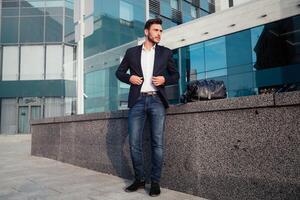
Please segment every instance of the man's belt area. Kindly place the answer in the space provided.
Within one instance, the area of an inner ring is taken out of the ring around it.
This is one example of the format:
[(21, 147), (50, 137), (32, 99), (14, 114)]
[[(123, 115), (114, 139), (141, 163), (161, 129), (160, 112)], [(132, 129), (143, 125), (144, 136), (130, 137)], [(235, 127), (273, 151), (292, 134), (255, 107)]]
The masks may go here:
[(155, 91), (152, 91), (148, 92), (141, 92), (141, 95), (144, 96), (152, 96), (157, 95), (157, 92)]

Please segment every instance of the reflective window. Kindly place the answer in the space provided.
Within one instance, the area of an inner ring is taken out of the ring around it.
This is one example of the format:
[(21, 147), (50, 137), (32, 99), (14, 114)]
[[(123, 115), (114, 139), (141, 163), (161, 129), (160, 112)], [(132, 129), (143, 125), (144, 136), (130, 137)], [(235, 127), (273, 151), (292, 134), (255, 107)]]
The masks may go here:
[(191, 6), (191, 13), (190, 13), (192, 17), (193, 18), (197, 18), (197, 10), (195, 6)]
[(21, 16), (43, 16), (44, 14), (44, 8), (33, 8), (25, 7), (27, 8), (22, 8), (20, 9), (21, 13), (20, 12)]
[(139, 1), (131, 0), (114, 1), (108, 4), (106, 0), (98, 0), (94, 2), (95, 11), (94, 14), (94, 33), (85, 39), (85, 57), (91, 56), (104, 51), (121, 45), (132, 41), (144, 35), (143, 30), (144, 26), (145, 14), (145, 1), (143, 0)]
[(60, 42), (62, 41), (63, 29), (63, 17), (61, 16), (47, 16), (46, 19), (46, 38), (45, 37), (46, 42)]
[(179, 4), (178, 0), (170, 0), (171, 8), (174, 9), (179, 10)]
[(24, 17), (20, 18), (20, 42), (24, 43), (37, 42), (43, 42), (44, 40), (44, 17)]
[(201, 72), (205, 72), (205, 60), (204, 43), (198, 43), (200, 44), (191, 45), (189, 49), (190, 61), (191, 73), (193, 73), (197, 74)]
[(220, 37), (222, 38), (218, 38), (207, 41), (204, 44), (205, 48), (205, 52), (206, 70), (209, 71), (224, 68), (226, 67), (226, 54), (225, 37)]
[(19, 8), (3, 8), (2, 11), (2, 16), (18, 16), (19, 14)]
[(209, 5), (208, 0), (200, 0), (200, 7), (205, 10), (208, 11), (209, 11)]
[(160, 14), (168, 18), (172, 18), (172, 11), (170, 3), (168, 0), (161, 0), (160, 3)]
[(191, 4), (184, 1), (182, 1), (182, 8), (183, 18), (183, 22), (187, 22), (193, 20), (193, 18), (191, 14), (191, 9), (192, 7), (196, 8), (195, 7), (191, 5)]
[(37, 8), (41, 8), (45, 7), (45, 1), (31, 0), (21, 0), (20, 3), (21, 7), (27, 7), (34, 8), (32, 7)]
[[(300, 90), (300, 58), (299, 54), (300, 50), (300, 16), (296, 16), (290, 18), (256, 27), (207, 41), (181, 48), (181, 58), (182, 72), (186, 77), (181, 80), (186, 81), (200, 79), (207, 79), (222, 80), (225, 82), (229, 97), (251, 95), (278, 91), (293, 90)], [(183, 86), (187, 83), (183, 82)]]
[(15, 17), (2, 17), (1, 32), (1, 42), (6, 43), (17, 43), (18, 41), (18, 30), (19, 18)]
[[(73, 11), (73, 0), (5, 0), (0, 1), (2, 5), (1, 12), (1, 33), (0, 35), (1, 43), (32, 43), (55, 42), (60, 42), (65, 41), (70, 43), (74, 43), (74, 34)], [(63, 36), (63, 30), (65, 30), (65, 36)], [(64, 7), (66, 7), (65, 12), (64, 11)], [(64, 19), (64, 15), (65, 13), (65, 21)]]
[(73, 42), (74, 40), (74, 25), (73, 18), (66, 16), (65, 17), (65, 42)]
[(133, 5), (128, 3), (124, 1), (120, 1), (120, 19), (127, 20), (125, 21), (131, 22), (133, 19)]
[(19, 1), (17, 0), (2, 0), (2, 8), (6, 8), (19, 7)]

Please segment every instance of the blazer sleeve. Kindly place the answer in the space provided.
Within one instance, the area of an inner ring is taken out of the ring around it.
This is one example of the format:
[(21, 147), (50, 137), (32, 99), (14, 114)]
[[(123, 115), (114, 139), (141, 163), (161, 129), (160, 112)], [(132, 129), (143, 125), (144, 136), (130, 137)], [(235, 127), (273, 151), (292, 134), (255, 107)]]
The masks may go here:
[(165, 85), (168, 85), (177, 84), (179, 79), (179, 73), (176, 69), (175, 67), (175, 63), (172, 57), (172, 52), (173, 51), (169, 50), (168, 58), (167, 67), (168, 76), (165, 77)]
[(115, 73), (116, 77), (121, 81), (128, 84), (131, 84), (129, 80), (130, 78), (130, 74), (127, 73), (127, 72), (129, 68), (130, 67), (129, 62), (128, 50), (127, 50), (123, 59), (122, 60), (122, 61)]

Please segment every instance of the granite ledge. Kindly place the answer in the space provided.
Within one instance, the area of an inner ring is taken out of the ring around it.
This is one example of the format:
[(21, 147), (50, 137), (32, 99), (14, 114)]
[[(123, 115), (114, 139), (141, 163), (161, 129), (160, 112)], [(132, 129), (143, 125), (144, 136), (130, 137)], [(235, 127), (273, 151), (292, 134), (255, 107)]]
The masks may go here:
[(234, 110), (239, 109), (256, 108), (274, 106), (274, 98), (273, 94), (267, 94), (265, 95), (258, 95), (250, 96), (238, 97), (226, 99), (213, 100), (205, 101), (192, 102), (175, 106), (172, 106), (172, 108), (168, 110), (167, 114), (179, 114), (195, 112), (221, 111), (226, 110)]
[[(184, 104), (171, 105), (167, 111), (167, 115), (182, 114), (186, 113), (205, 112), (221, 111), (243, 109), (247, 109), (256, 108), (277, 106), (296, 105), (300, 105), (300, 90), (295, 92), (291, 92), (276, 94), (270, 94), (249, 96), (239, 97), (234, 98), (204, 101), (192, 102)], [(80, 121), (102, 120), (109, 119), (114, 119), (127, 118), (128, 114), (128, 110), (118, 110), (120, 111), (106, 112), (77, 115), (47, 118), (38, 120), (31, 120), (31, 125), (43, 124), (56, 123), (66, 123)]]
[(300, 91), (296, 91), (292, 92), (288, 92), (275, 94), (274, 97), (275, 104), (276, 106), (280, 106), (293, 105), (300, 104)]
[(42, 124), (57, 123), (64, 123), (80, 121), (86, 121), (99, 120), (112, 119), (127, 118), (127, 110), (118, 110), (120, 111), (108, 112), (103, 112), (86, 114), (74, 115), (66, 116), (54, 117), (41, 119), (35, 120), (31, 120), (30, 123), (32, 125)]

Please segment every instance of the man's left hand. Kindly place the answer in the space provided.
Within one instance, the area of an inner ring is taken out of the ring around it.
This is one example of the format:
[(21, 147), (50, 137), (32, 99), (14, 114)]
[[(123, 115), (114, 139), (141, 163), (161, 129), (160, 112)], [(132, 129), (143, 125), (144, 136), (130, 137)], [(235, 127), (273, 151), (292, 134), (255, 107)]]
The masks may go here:
[(152, 78), (152, 82), (154, 86), (159, 86), (164, 84), (165, 83), (165, 79), (164, 76), (155, 76)]

